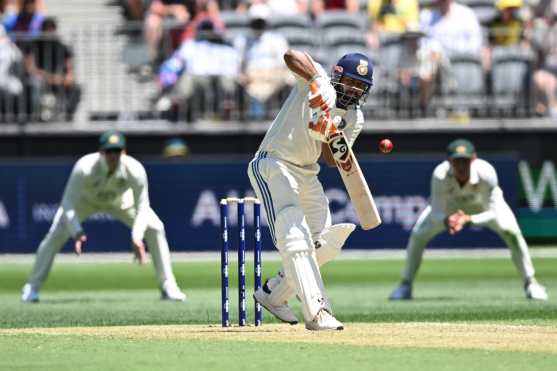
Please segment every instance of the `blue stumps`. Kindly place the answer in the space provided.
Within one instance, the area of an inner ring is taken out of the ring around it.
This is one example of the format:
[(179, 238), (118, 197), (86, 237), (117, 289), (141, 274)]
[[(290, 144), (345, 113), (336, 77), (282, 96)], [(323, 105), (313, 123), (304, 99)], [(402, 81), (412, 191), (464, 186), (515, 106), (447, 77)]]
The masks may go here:
[[(229, 250), (230, 246), (229, 241), (229, 203), (235, 203), (237, 207), (238, 235), (239, 233), (238, 248), (238, 321), (239, 326), (247, 326), (246, 267), (246, 224), (245, 203), (252, 203), (254, 215), (254, 291), (262, 286), (262, 253), (261, 230), (261, 205), (258, 199), (253, 197), (240, 198), (231, 197), (220, 200), (221, 220), (221, 237), (222, 241), (221, 256), (221, 284), (222, 316), (222, 327), (230, 327), (229, 312), (230, 307), (229, 292)], [(262, 308), (260, 304), (255, 301), (255, 326), (261, 326), (262, 322)]]

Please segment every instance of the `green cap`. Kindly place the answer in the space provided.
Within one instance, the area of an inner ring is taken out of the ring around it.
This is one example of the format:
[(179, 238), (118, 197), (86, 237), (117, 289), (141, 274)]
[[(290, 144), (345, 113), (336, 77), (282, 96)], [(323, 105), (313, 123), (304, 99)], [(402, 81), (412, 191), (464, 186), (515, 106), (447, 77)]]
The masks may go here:
[(457, 158), (465, 158), (472, 159), (476, 153), (474, 145), (469, 141), (465, 139), (458, 139), (453, 141), (448, 145), (447, 150), (448, 157), (452, 159)]
[(101, 151), (105, 151), (117, 149), (122, 150), (126, 148), (126, 139), (123, 134), (115, 130), (110, 130), (105, 132), (100, 136), (99, 141)]

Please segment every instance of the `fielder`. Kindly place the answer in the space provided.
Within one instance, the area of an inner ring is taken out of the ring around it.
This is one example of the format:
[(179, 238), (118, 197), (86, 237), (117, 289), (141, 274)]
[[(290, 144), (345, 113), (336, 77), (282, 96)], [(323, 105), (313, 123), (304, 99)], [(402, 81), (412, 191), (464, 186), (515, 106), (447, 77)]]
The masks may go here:
[(393, 291), (389, 298), (391, 300), (405, 300), (412, 299), (412, 284), (421, 263), (424, 248), (435, 236), (446, 230), (451, 234), (459, 233), (467, 225), (486, 227), (498, 234), (511, 250), (512, 259), (524, 282), (524, 287), (527, 299), (547, 300), (548, 296), (544, 287), (537, 282), (534, 276), (534, 270), (527, 245), (512, 211), (504, 199), (502, 190), (499, 186), (496, 171), (487, 161), (477, 158), (473, 144), (467, 140), (459, 139), (450, 143), (448, 147), (448, 160), (437, 166), (433, 173), (431, 181), (431, 204), (422, 213), (412, 231), (407, 248), (407, 257), (400, 286)]
[(87, 238), (80, 223), (94, 213), (103, 212), (111, 215), (131, 228), (131, 238), (135, 256), (141, 265), (145, 261), (145, 249), (143, 238), (147, 242), (159, 281), (163, 299), (183, 301), (187, 298), (177, 285), (171, 268), (170, 255), (163, 224), (149, 205), (147, 176), (144, 168), (140, 162), (125, 153), (126, 139), (120, 132), (109, 131), (100, 136), (100, 152), (88, 154), (77, 161), (66, 185), (62, 200), (49, 231), (39, 246), (34, 266), (22, 293), (21, 300), (25, 302), (38, 302), (40, 289), (50, 270), (55, 256), (70, 237), (74, 239), (74, 246), (76, 254), (80, 255)]
[[(312, 330), (342, 330), (344, 325), (335, 318), (321, 278), (319, 266), (334, 258), (355, 226), (351, 224), (331, 225), (331, 216), (324, 190), (317, 177), (320, 167), (317, 163), (322, 153), (328, 164), (334, 164), (331, 153), (326, 144), (327, 135), (333, 130), (343, 130), (350, 145), (354, 143), (363, 126), (363, 115), (359, 107), (363, 104), (372, 85), (373, 66), (366, 56), (356, 53), (344, 55), (337, 63), (330, 79), (321, 65), (317, 63), (306, 53), (289, 49), (284, 56), (285, 63), (296, 78), (296, 84), (265, 136), (254, 158), (249, 164), (248, 173), (252, 185), (258, 197), (264, 204), (272, 238), (282, 258), (283, 270), (254, 294), (255, 299), (274, 315), (285, 322), (297, 323), (297, 318), (287, 305), (287, 301), (296, 294), (301, 299), (306, 329)], [(310, 94), (310, 85), (318, 92)]]

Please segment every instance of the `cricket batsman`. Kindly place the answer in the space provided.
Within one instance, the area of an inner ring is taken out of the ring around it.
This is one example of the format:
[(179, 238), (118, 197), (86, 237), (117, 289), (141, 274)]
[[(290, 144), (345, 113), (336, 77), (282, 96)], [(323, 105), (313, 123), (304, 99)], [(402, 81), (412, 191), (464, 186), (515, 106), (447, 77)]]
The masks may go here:
[(131, 228), (131, 240), (135, 256), (140, 265), (145, 262), (145, 248), (143, 240), (147, 242), (159, 281), (163, 300), (185, 301), (186, 297), (177, 285), (172, 270), (169, 249), (165, 234), (164, 225), (152, 209), (149, 202), (147, 176), (143, 165), (132, 157), (126, 154), (126, 140), (123, 134), (116, 131), (108, 131), (101, 135), (99, 152), (88, 154), (79, 159), (75, 165), (67, 182), (61, 202), (49, 231), (40, 244), (38, 248), (34, 266), (22, 291), (21, 301), (26, 302), (39, 302), (39, 291), (51, 268), (54, 258), (69, 238), (73, 238), (75, 253), (80, 255), (87, 237), (80, 223), (94, 213), (108, 213)]
[(316, 62), (306, 53), (289, 49), (284, 56), (285, 63), (296, 78), (296, 84), (265, 136), (254, 158), (249, 164), (248, 173), (252, 185), (259, 199), (263, 202), (269, 224), (271, 236), (282, 258), (283, 270), (254, 294), (255, 299), (275, 316), (284, 322), (297, 323), (297, 319), (286, 303), (296, 294), (301, 300), (306, 328), (310, 330), (342, 330), (344, 325), (334, 317), (332, 307), (323, 285), (319, 266), (334, 258), (356, 225), (350, 224), (331, 225), (331, 217), (327, 199), (322, 186), (317, 177), (320, 168), (317, 162), (323, 153), (328, 164), (334, 164), (332, 155), (326, 143), (329, 134), (336, 130), (343, 130), (349, 145), (353, 144), (362, 128), (364, 120), (360, 107), (364, 102), (372, 85), (373, 66), (367, 56), (357, 53), (347, 54), (337, 61), (330, 79), (321, 65)]
[(400, 286), (393, 291), (389, 298), (391, 300), (412, 300), (412, 285), (422, 260), (423, 251), (428, 242), (441, 232), (446, 231), (453, 235), (459, 233), (468, 225), (488, 228), (498, 234), (510, 249), (513, 261), (523, 280), (526, 298), (536, 300), (547, 300), (548, 296), (544, 287), (535, 280), (534, 270), (526, 242), (511, 209), (505, 201), (500, 187), (495, 169), (487, 161), (477, 158), (475, 147), (469, 140), (459, 139), (450, 143), (447, 149), (449, 159), (436, 166), (431, 181), (431, 205), (425, 208), (412, 230), (407, 247), (407, 256)]

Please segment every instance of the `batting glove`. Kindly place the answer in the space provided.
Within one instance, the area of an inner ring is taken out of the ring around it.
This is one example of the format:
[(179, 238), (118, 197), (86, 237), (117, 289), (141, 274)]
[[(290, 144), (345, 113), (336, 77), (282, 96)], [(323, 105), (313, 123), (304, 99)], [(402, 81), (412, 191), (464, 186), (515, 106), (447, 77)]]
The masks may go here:
[(309, 105), (311, 109), (320, 109), (325, 112), (329, 112), (335, 106), (336, 98), (336, 91), (327, 78), (323, 76), (319, 76), (310, 82), (310, 92), (308, 96)]
[(308, 128), (310, 137), (318, 141), (327, 142), (330, 135), (338, 131), (330, 116), (330, 114), (319, 109), (317, 110), (312, 110), (312, 117), (309, 123)]

